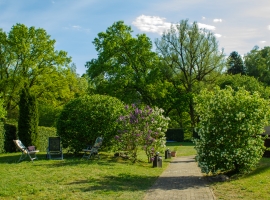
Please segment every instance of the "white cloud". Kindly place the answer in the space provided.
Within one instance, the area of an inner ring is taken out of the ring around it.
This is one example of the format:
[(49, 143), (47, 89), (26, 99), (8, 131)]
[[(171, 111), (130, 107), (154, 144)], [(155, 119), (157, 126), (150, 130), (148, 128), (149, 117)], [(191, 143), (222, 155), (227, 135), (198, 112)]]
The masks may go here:
[(203, 16), (202, 15), (202, 20), (205, 20), (207, 18)]
[(222, 19), (214, 19), (213, 22), (222, 22)]
[(203, 28), (210, 30), (215, 30), (215, 26), (208, 25), (206, 24), (198, 23), (199, 28), (205, 29)]
[(214, 34), (215, 37), (219, 38), (223, 35), (220, 34)]
[(267, 42), (265, 41), (260, 41), (261, 44), (262, 42), (262, 44)]
[[(169, 29), (171, 26), (175, 26), (176, 25), (168, 22), (166, 22), (166, 18), (162, 18), (157, 16), (150, 16), (142, 15), (138, 17), (137, 17), (135, 21), (134, 21), (131, 23), (139, 29), (139, 30), (147, 32), (152, 32), (156, 33), (161, 34), (165, 31)], [(208, 25), (206, 24), (198, 23), (198, 27), (204, 29), (204, 28), (210, 30), (215, 30), (215, 26)]]
[(270, 31), (270, 25), (269, 25), (267, 27)]
[(165, 21), (166, 19), (167, 18), (163, 18), (156, 16), (148, 16), (142, 15), (138, 17), (137, 17), (135, 21), (132, 22), (132, 24), (136, 26), (139, 30), (147, 32), (152, 32), (160, 34), (162, 34), (162, 33), (170, 28), (172, 24)]

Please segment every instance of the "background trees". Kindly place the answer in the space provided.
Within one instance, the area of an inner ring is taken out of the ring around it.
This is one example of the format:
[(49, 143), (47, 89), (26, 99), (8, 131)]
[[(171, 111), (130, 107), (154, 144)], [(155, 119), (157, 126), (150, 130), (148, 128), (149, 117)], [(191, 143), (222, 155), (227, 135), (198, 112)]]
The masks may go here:
[(244, 74), (242, 75), (246, 74), (246, 70), (242, 59), (240, 55), (237, 53), (239, 52), (233, 51), (227, 59), (227, 63), (226, 63), (228, 70), (226, 71), (230, 74)]
[(153, 100), (158, 96), (164, 96), (164, 92), (166, 92), (163, 88), (166, 83), (162, 82), (159, 78), (158, 63), (158, 59), (157, 54), (151, 51), (152, 44), (149, 38), (144, 34), (139, 34), (135, 37), (133, 37), (131, 27), (125, 25), (123, 21), (119, 21), (107, 28), (106, 32), (99, 33), (97, 38), (94, 39), (93, 43), (98, 53), (98, 59), (93, 59), (86, 63), (87, 73), (91, 82), (95, 87), (98, 94), (107, 94), (118, 98), (127, 103), (142, 102), (151, 105)]
[(8, 113), (10, 115), (12, 110), (17, 107), (19, 100), (19, 95), (22, 88), (28, 87), (32, 93), (35, 93), (37, 99), (43, 102), (49, 102), (50, 104), (62, 101), (66, 102), (67, 99), (73, 98), (70, 87), (72, 83), (69, 78), (69, 73), (71, 76), (69, 65), (71, 61), (71, 58), (67, 56), (67, 52), (61, 50), (59, 51), (55, 50), (54, 46), (56, 41), (51, 39), (44, 29), (32, 27), (29, 28), (22, 24), (17, 24), (12, 27), (10, 32), (6, 33), (0, 30), (0, 91), (3, 95)]
[(218, 48), (218, 44), (213, 33), (204, 29), (199, 29), (198, 25), (195, 21), (191, 26), (188, 22), (188, 20), (182, 20), (182, 21), (163, 34), (160, 40), (156, 40), (157, 51), (162, 58), (163, 62), (169, 69), (173, 77), (177, 82), (174, 82), (174, 86), (179, 90), (179, 88), (183, 87), (186, 94), (190, 94), (189, 103), (189, 112), (192, 126), (195, 127), (196, 121), (193, 100), (193, 95), (199, 92), (201, 82), (213, 81), (215, 78), (215, 72), (220, 72), (224, 65), (223, 54)]
[(264, 83), (269, 86), (270, 86), (270, 47), (264, 47), (263, 49), (259, 49), (258, 45), (257, 47), (256, 45), (250, 52), (246, 54), (244, 58), (246, 67), (247, 69), (247, 75), (252, 76), (256, 78), (260, 81)]

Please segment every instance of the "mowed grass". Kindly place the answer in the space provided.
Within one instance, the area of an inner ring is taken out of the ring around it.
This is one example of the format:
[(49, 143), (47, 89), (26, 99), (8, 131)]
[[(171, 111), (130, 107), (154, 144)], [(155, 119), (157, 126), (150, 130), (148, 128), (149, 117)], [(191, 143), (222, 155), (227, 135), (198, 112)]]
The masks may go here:
[[(39, 160), (35, 160), (33, 163), (29, 161), (29, 158), (19, 163), (15, 163), (19, 159), (20, 153), (0, 154), (0, 170), (1, 174), (0, 183), (0, 199), (143, 199), (145, 193), (153, 184), (157, 178), (166, 168), (170, 162), (169, 158), (165, 160), (163, 155), (163, 168), (153, 168), (152, 163), (148, 163), (143, 151), (139, 152), (139, 162), (135, 164), (130, 163), (130, 161), (119, 157), (114, 157), (112, 153), (104, 152), (100, 152), (100, 161), (96, 158), (91, 160), (82, 160), (80, 156), (75, 157), (71, 155), (64, 154), (64, 160), (46, 160), (44, 152), (37, 154)], [(193, 149), (189, 144), (181, 146), (180, 143), (173, 143), (175, 147), (180, 145), (178, 157), (181, 151), (191, 153), (191, 151), (184, 148)]]
[(215, 183), (211, 185), (212, 188), (214, 193), (217, 198), (217, 199), (228, 200), (238, 200), (242, 199), (247, 200), (269, 200), (270, 198), (270, 158), (262, 158), (259, 164), (258, 168), (257, 168), (249, 174), (233, 179), (231, 181), (219, 183)]

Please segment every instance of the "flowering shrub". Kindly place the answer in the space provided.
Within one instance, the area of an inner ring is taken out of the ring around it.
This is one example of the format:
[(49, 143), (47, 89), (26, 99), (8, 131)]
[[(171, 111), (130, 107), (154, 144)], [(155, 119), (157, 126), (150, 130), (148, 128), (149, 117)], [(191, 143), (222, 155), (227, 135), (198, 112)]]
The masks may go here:
[(133, 162), (136, 162), (137, 158), (137, 154), (138, 148), (142, 147), (146, 154), (150, 163), (155, 152), (158, 151), (161, 147), (165, 147), (166, 138), (165, 137), (165, 133), (168, 126), (168, 122), (169, 118), (162, 116), (163, 110), (158, 108), (151, 108), (148, 106), (146, 106), (141, 109), (136, 106), (133, 103), (132, 106), (124, 106), (127, 114), (123, 116), (120, 116), (118, 121), (121, 125), (121, 130), (118, 130), (119, 134), (115, 136), (116, 141), (118, 150), (126, 150), (130, 155)]
[(197, 129), (200, 139), (195, 139), (195, 149), (197, 150), (197, 154), (196, 158), (202, 171), (202, 172), (214, 174), (220, 172), (233, 171), (236, 173), (250, 171), (259, 161), (262, 156), (264, 149), (264, 141), (260, 134), (264, 133), (264, 127), (267, 123), (269, 118), (269, 106), (267, 101), (261, 98), (256, 92), (252, 95), (240, 87), (238, 91), (234, 91), (230, 86), (221, 91), (218, 87), (211, 91), (203, 90), (197, 97), (195, 100), (196, 104), (195, 108), (200, 117), (200, 121)]

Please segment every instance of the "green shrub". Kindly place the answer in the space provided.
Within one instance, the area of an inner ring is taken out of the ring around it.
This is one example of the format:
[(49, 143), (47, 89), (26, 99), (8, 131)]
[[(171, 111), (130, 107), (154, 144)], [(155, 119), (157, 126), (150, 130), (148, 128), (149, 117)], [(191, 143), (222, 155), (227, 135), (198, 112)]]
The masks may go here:
[(102, 95), (94, 95), (92, 96), (86, 96), (77, 98), (72, 100), (64, 106), (64, 107), (57, 122), (57, 133), (62, 139), (62, 143), (65, 148), (69, 147), (75, 151), (75, 152), (79, 151), (88, 144), (93, 144), (96, 138), (101, 135), (104, 137), (103, 146), (110, 146), (110, 142), (113, 137), (117, 134), (118, 125), (117, 120), (123, 111), (124, 106), (122, 102), (116, 98), (108, 96)]
[(197, 131), (201, 139), (195, 139), (197, 154), (196, 158), (203, 172), (208, 173), (231, 172), (237, 173), (242, 172), (247, 172), (257, 165), (263, 154), (265, 148), (264, 145), (264, 141), (260, 134), (264, 132), (264, 126), (267, 125), (269, 117), (269, 106), (267, 101), (260, 97), (258, 93), (255, 92), (252, 94), (239, 87), (238, 91), (234, 91), (230, 86), (221, 91), (218, 87), (211, 91), (204, 90), (196, 97), (196, 110), (200, 118)]
[(137, 161), (137, 153), (139, 148), (142, 147), (145, 152), (149, 163), (156, 152), (162, 150), (166, 146), (166, 142), (165, 133), (167, 131), (168, 125), (170, 119), (163, 116), (163, 109), (155, 107), (153, 108), (146, 106), (140, 108), (133, 104), (131, 106), (125, 105), (126, 114), (119, 116), (119, 120), (118, 120), (121, 125), (119, 130), (119, 134), (115, 136), (116, 149), (121, 150), (127, 151), (133, 163)]
[(4, 146), (5, 152), (16, 152), (16, 147), (13, 141), (13, 140), (17, 139), (17, 126), (14, 124), (5, 123), (4, 126), (5, 136), (4, 140), (5, 140), (4, 142)]
[(1, 121), (0, 124), (0, 153), (4, 153), (5, 151), (4, 145), (5, 143), (5, 134), (4, 125)]
[(38, 127), (37, 144), (37, 149), (43, 152), (45, 152), (47, 150), (48, 144), (48, 138), (51, 137), (56, 136), (57, 134), (56, 128), (52, 127), (46, 127), (40, 126)]

